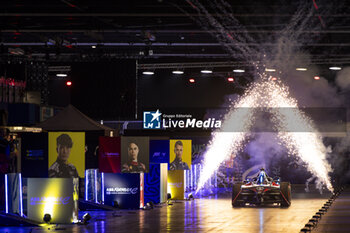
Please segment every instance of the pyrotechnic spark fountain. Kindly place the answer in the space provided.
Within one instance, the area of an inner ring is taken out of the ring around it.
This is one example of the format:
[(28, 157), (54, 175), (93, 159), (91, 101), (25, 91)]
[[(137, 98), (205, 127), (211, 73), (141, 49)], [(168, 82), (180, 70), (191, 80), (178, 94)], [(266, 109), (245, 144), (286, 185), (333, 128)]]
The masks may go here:
[[(324, 184), (329, 190), (333, 190), (328, 173), (332, 170), (326, 159), (327, 150), (322, 142), (322, 138), (313, 125), (312, 120), (299, 110), (297, 101), (289, 95), (288, 88), (279, 80), (275, 77), (266, 77), (265, 69), (270, 66), (278, 69), (279, 74), (287, 71), (296, 52), (304, 44), (313, 38), (303, 32), (308, 29), (315, 29), (320, 27), (319, 21), (314, 21), (314, 6), (301, 1), (290, 21), (279, 33), (279, 38), (268, 37), (271, 47), (258, 43), (263, 38), (253, 38), (234, 16), (231, 5), (223, 0), (210, 1), (211, 12), (199, 0), (185, 0), (197, 12), (199, 17), (188, 16), (196, 22), (204, 29), (211, 33), (233, 58), (242, 59), (254, 67), (258, 78), (233, 105), (230, 112), (225, 116), (221, 131), (213, 133), (211, 142), (205, 154), (203, 171), (198, 184), (197, 192), (201, 189), (214, 172), (225, 159), (235, 155), (242, 149), (254, 122), (255, 108), (268, 108), (272, 116), (271, 121), (274, 125), (278, 138), (287, 149), (290, 155), (296, 155), (306, 166), (307, 170), (317, 177), (316, 184), (320, 190)], [(238, 30), (236, 34), (233, 28)], [(298, 131), (294, 129), (304, 129)], [(186, 12), (178, 7), (181, 11)], [(213, 11), (216, 13), (214, 17)]]
[[(267, 108), (273, 116), (271, 120), (274, 124), (278, 133), (278, 137), (288, 150), (289, 153), (299, 157), (306, 165), (307, 170), (317, 177), (316, 182), (318, 189), (325, 185), (331, 192), (333, 190), (328, 173), (332, 170), (326, 160), (326, 156), (327, 150), (323, 144), (321, 137), (313, 125), (311, 120), (302, 112), (298, 108), (297, 101), (293, 98), (289, 96), (288, 88), (283, 85), (281, 81), (272, 81), (265, 76), (259, 82), (253, 83), (243, 96), (234, 104), (230, 111), (226, 116), (221, 131), (213, 133), (213, 138), (205, 155), (203, 171), (199, 181), (197, 192), (200, 190), (218, 167), (224, 160), (235, 154), (243, 148), (243, 143), (254, 122), (254, 113), (256, 108)], [(304, 132), (293, 132), (296, 128), (300, 129), (304, 129)]]

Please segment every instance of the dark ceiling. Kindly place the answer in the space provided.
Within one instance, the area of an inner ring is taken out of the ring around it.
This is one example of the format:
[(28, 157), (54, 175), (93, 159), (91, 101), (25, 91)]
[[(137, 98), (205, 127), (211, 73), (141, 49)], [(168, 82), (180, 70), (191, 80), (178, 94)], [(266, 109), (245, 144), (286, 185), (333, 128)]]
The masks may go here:
[[(20, 0), (22, 1), (0, 1), (1, 58), (20, 57), (42, 59), (53, 61), (65, 61), (92, 60), (104, 57), (129, 58), (137, 58), (139, 63), (186, 62), (209, 62), (220, 61), (239, 62), (243, 58), (233, 55), (229, 48), (243, 42), (249, 47), (269, 47), (287, 25), (298, 10), (304, 7), (306, 16), (311, 11), (310, 20), (299, 30), (303, 37), (300, 49), (311, 54), (311, 63), (321, 65), (342, 65), (350, 63), (350, 10), (347, 6), (345, 1), (306, 0), (302, 1), (251, 1), (224, 1), (220, 0), (206, 1), (185, 0), (181, 1), (167, 1), (163, 0), (153, 1), (76, 1), (70, 0), (44, 1), (39, 2)], [(238, 39), (242, 36), (248, 36), (254, 38), (249, 43)], [(216, 20), (221, 23), (217, 26), (209, 20)]]
[[(95, 104), (82, 98), (79, 103), (76, 97), (93, 93), (104, 101), (108, 98), (110, 102), (104, 105), (111, 109), (136, 109), (154, 101), (140, 98), (156, 97), (167, 104), (171, 96), (167, 98), (172, 89), (162, 89), (164, 85), (157, 88), (164, 93), (154, 96), (154, 87), (161, 84), (164, 77), (172, 78), (186, 100), (178, 105), (205, 103), (217, 106), (222, 99), (206, 94), (206, 100), (203, 96), (206, 92), (221, 96), (240, 92), (255, 76), (255, 68), (252, 64), (257, 61), (280, 61), (280, 64), (289, 64), (293, 56), (300, 53), (309, 59), (299, 61), (304, 66), (316, 66), (320, 72), (312, 75), (328, 75), (327, 80), (334, 81), (335, 72), (329, 71), (328, 66), (347, 66), (350, 62), (350, 9), (347, 5), (347, 1), (305, 0), (296, 1), (284, 0), (248, 0), (242, 1), (230, 0), (165, 0), (143, 1), (139, 0), (119, 1), (88, 1), (64, 0), (48, 1), (6, 0), (0, 2), (0, 75), (16, 77), (23, 76), (22, 80), (27, 80), (27, 89), (41, 91), (42, 103), (51, 104), (48, 95), (54, 93), (49, 87), (48, 81), (56, 81), (56, 71), (68, 72), (68, 79), (72, 79), (76, 88), (72, 87), (72, 103), (93, 117), (99, 118), (106, 117), (104, 109), (97, 113), (89, 112), (90, 106), (101, 106), (98, 97)], [(168, 69), (177, 68), (186, 69), (186, 78), (204, 78), (193, 87), (185, 80), (179, 80), (167, 70), (162, 70), (154, 75), (154, 79), (146, 79), (140, 71), (147, 69)], [(127, 84), (115, 90), (120, 83), (102, 86), (97, 92), (94, 88), (120, 74), (119, 69), (127, 67), (123, 62), (130, 63), (134, 68), (125, 76)], [(225, 77), (215, 92), (210, 92), (214, 84), (205, 79), (209, 76), (200, 73), (201, 68), (214, 68), (214, 75)], [(235, 85), (227, 87), (226, 78), (232, 75), (232, 68), (245, 68), (246, 73), (234, 73)], [(81, 88), (84, 83), (86, 75), (90, 75), (92, 80), (96, 75), (101, 78), (90, 88)], [(107, 116), (114, 119), (116, 116), (128, 118), (136, 112), (120, 110), (131, 114), (124, 116), (120, 113), (112, 112)], [(195, 88), (199, 88), (196, 101), (191, 94)], [(137, 84), (135, 77), (137, 71), (141, 78)], [(98, 67), (103, 67), (104, 74), (100, 74)], [(181, 87), (189, 89), (187, 95)], [(135, 59), (138, 65), (135, 72)], [(29, 65), (23, 66), (23, 60)], [(14, 74), (17, 69), (21, 74)], [(80, 79), (78, 74), (85, 74)]]

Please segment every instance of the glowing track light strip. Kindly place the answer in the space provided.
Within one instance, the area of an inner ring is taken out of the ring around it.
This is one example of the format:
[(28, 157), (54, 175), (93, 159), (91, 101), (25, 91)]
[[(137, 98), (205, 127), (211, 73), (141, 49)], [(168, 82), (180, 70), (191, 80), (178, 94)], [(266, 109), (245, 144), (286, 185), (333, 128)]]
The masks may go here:
[(88, 201), (88, 178), (87, 173), (88, 175), (88, 170), (85, 170), (85, 201)]
[(101, 186), (102, 200), (102, 204), (104, 204), (104, 174), (102, 171), (101, 176), (101, 182), (102, 186), (101, 184), (102, 188)]
[(19, 175), (19, 192), (20, 198), (19, 202), (20, 212), (20, 216), (23, 217), (23, 200), (22, 196), (23, 198), (22, 189), (22, 177), (20, 172)]
[(8, 176), (9, 175), (5, 174), (5, 212), (8, 213)]
[[(254, 120), (254, 108), (266, 107), (269, 108), (272, 114), (272, 120), (277, 130), (279, 138), (288, 150), (290, 154), (297, 156), (304, 162), (307, 169), (316, 179), (316, 184), (320, 190), (324, 184), (330, 191), (334, 191), (330, 181), (329, 174), (332, 170), (326, 159), (327, 150), (323, 144), (321, 136), (315, 129), (311, 120), (302, 112), (298, 109), (297, 101), (289, 96), (289, 89), (278, 80), (274, 82), (270, 82), (267, 77), (263, 77), (261, 81), (254, 83), (248, 88), (246, 92), (233, 106), (230, 112), (226, 115), (220, 132), (215, 132), (208, 148), (204, 156), (204, 166), (196, 192), (200, 190), (222, 162), (242, 149), (244, 141), (251, 127)], [(296, 126), (305, 129), (305, 132), (293, 132)], [(284, 108), (292, 109), (292, 111), (283, 111)]]
[(98, 203), (98, 199), (97, 195), (98, 197), (97, 186), (97, 169), (94, 170), (94, 174), (95, 180), (94, 178), (95, 183), (94, 181), (95, 185), (95, 203)]

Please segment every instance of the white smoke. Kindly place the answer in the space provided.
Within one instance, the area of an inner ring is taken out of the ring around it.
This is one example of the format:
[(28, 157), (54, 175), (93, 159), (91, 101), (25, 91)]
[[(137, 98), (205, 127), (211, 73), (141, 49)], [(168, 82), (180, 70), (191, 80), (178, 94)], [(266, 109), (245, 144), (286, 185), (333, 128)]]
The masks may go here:
[(350, 89), (350, 67), (345, 67), (347, 68), (343, 68), (338, 74), (335, 81), (338, 87), (343, 91), (349, 91)]
[[(337, 107), (342, 106), (344, 99), (338, 95), (338, 87), (330, 83), (323, 76), (318, 81), (312, 78), (320, 73), (317, 67), (309, 67), (307, 72), (295, 71), (296, 67), (304, 66), (311, 63), (311, 59), (306, 51), (301, 52), (302, 46), (317, 39), (315, 34), (309, 34), (304, 32), (308, 30), (318, 30), (325, 25), (324, 21), (320, 22), (314, 15), (315, 9), (312, 2), (305, 3), (304, 1), (296, 2), (292, 2), (298, 4), (297, 9), (287, 25), (276, 35), (264, 40), (269, 42), (268, 46), (261, 45), (257, 46), (256, 38), (252, 38), (233, 15), (229, 4), (223, 0), (215, 0), (210, 2), (211, 12), (197, 0), (187, 0), (201, 16), (193, 19), (205, 29), (211, 32), (214, 37), (218, 40), (233, 58), (244, 59), (255, 68), (255, 72), (254, 76), (257, 80), (261, 76), (267, 76), (271, 74), (265, 72), (265, 68), (275, 68), (277, 71), (271, 75), (279, 77), (283, 83), (288, 85), (290, 96), (297, 98), (299, 107)], [(304, 160), (309, 165), (308, 170), (315, 175), (319, 175), (318, 179), (319, 188), (321, 183), (326, 184), (329, 189), (332, 189), (329, 181), (328, 172), (332, 170), (325, 160), (326, 154), (329, 152), (323, 144), (319, 135), (313, 135), (309, 133), (304, 133), (301, 137), (297, 137), (296, 134), (291, 134), (279, 135), (280, 139), (284, 137), (290, 137), (297, 149), (294, 153), (300, 153)], [(312, 149), (318, 148), (316, 153), (320, 160), (313, 164), (312, 158), (305, 154), (306, 151), (312, 152)], [(281, 150), (280, 144), (270, 145), (265, 137), (264, 144), (277, 151)], [(348, 85), (343, 78), (339, 78), (338, 85), (344, 89)], [(314, 145), (309, 147), (302, 141), (308, 139), (314, 140)], [(261, 144), (261, 141), (252, 141), (249, 145), (256, 148), (254, 143)], [(216, 154), (214, 150), (209, 149), (207, 156)], [(232, 135), (231, 139), (236, 137), (242, 140), (242, 135)], [(264, 124), (265, 119), (256, 119), (260, 124)], [(232, 32), (232, 28), (239, 29), (239, 33)], [(320, 165), (323, 172), (316, 171)], [(235, 100), (236, 95), (227, 97)], [(317, 13), (321, 14), (320, 9), (317, 9)], [(214, 17), (212, 13), (216, 13), (217, 17)], [(288, 96), (286, 98), (280, 100), (288, 100)], [(213, 142), (218, 139), (214, 137)], [(280, 119), (283, 125), (283, 118)], [(303, 125), (308, 122), (306, 119)], [(216, 143), (211, 143), (214, 147)], [(215, 137), (219, 137), (218, 133)], [(280, 107), (280, 105), (273, 105)]]

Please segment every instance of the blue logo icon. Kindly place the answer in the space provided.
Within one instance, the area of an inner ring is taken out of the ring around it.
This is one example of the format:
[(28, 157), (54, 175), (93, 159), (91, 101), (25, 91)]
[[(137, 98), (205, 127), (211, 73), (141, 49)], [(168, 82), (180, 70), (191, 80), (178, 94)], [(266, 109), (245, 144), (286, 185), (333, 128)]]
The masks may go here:
[(143, 128), (146, 129), (160, 129), (161, 127), (161, 117), (162, 113), (159, 112), (159, 110), (151, 112), (143, 112)]

